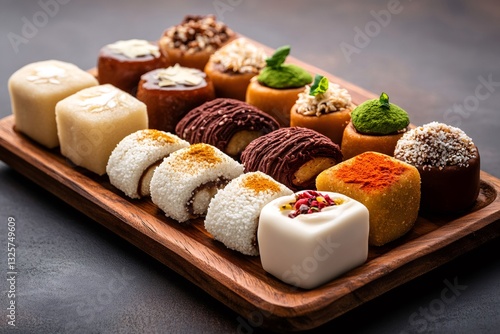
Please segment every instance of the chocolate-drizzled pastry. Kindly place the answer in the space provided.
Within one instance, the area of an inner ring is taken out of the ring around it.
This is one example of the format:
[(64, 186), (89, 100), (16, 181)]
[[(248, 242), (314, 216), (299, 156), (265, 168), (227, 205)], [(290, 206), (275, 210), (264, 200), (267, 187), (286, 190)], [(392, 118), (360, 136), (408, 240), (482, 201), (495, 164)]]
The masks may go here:
[(269, 175), (279, 182), (293, 190), (310, 189), (315, 189), (315, 179), (318, 174), (324, 170), (342, 161), (342, 154), (338, 145), (334, 143), (327, 137), (313, 130), (299, 127), (291, 127), (287, 128), (281, 128), (266, 135), (260, 137), (251, 142), (241, 154), (241, 160), (245, 167), (245, 172), (256, 171), (260, 171)]
[(206, 143), (214, 146), (230, 156), (237, 158), (248, 144), (253, 140), (258, 137), (273, 131), (279, 128), (278, 122), (272, 117), (253, 106), (239, 100), (224, 98), (219, 98), (205, 103), (186, 114), (177, 125), (175, 130), (177, 135), (191, 143)]

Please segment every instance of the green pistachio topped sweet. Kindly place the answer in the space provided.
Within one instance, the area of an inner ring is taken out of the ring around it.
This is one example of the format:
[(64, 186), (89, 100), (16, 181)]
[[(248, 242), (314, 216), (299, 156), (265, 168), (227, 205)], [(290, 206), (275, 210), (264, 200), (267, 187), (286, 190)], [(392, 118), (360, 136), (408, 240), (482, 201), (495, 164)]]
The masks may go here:
[(379, 99), (375, 99), (367, 101), (361, 104), (352, 111), (351, 116), (352, 122), (357, 131), (364, 134), (385, 135), (398, 132), (405, 129), (410, 123), (409, 117), (406, 111), (396, 105), (389, 102), (389, 96), (383, 92)]
[(280, 89), (285, 88), (296, 88), (304, 86), (312, 82), (312, 76), (305, 70), (298, 66), (291, 64), (284, 64), (286, 58), (290, 52), (290, 46), (284, 46), (276, 50), (272, 57), (266, 59), (266, 66), (260, 73), (257, 79), (259, 83), (268, 87)]

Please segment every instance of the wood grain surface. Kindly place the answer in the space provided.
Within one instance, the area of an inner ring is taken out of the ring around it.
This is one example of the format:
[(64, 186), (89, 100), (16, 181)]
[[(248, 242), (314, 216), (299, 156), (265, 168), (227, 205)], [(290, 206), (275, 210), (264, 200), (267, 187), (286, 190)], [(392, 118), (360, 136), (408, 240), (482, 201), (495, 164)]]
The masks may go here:
[[(365, 264), (326, 284), (312, 290), (297, 289), (282, 282), (263, 271), (259, 258), (246, 256), (230, 250), (214, 240), (204, 229), (202, 220), (196, 220), (186, 224), (181, 224), (166, 217), (149, 199), (135, 200), (128, 199), (110, 184), (107, 176), (99, 177), (81, 168), (74, 166), (59, 154), (58, 149), (48, 150), (15, 131), (13, 115), (0, 120), (0, 159), (22, 174), (177, 272), (246, 318), (261, 322), (263, 327), (279, 331), (293, 331), (315, 328), (372, 299), (459, 256), (500, 235), (500, 205), (498, 195), (500, 180), (481, 171), (481, 192), (475, 205), (470, 211), (458, 216), (420, 216), (412, 230), (405, 236), (383, 247), (370, 247), (368, 260)], [(350, 91), (354, 103), (358, 104), (375, 95), (316, 68), (292, 58), (292, 62), (299, 64), (311, 72), (325, 75)]]

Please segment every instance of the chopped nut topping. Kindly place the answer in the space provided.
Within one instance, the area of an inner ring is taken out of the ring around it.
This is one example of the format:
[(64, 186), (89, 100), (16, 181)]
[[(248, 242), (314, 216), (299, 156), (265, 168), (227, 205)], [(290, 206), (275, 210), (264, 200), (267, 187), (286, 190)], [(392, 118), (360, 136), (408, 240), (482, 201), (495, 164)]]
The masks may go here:
[(96, 113), (98, 112), (109, 111), (117, 107), (123, 107), (127, 105), (128, 94), (119, 90), (115, 88), (110, 85), (103, 85), (101, 86), (97, 86), (90, 90), (86, 90), (85, 93), (80, 93), (81, 100), (80, 105), (87, 108), (86, 110), (90, 112)]
[(267, 56), (263, 49), (256, 46), (243, 38), (239, 38), (222, 47), (211, 56), (210, 61), (216, 64), (220, 64), (224, 71), (230, 71), (240, 73), (259, 73), (260, 70), (266, 66), (266, 60)]
[(223, 23), (216, 20), (215, 16), (211, 15), (206, 16), (186, 16), (182, 23), (169, 29), (163, 34), (167, 39), (167, 45), (171, 48), (177, 48), (189, 54), (204, 50), (212, 52), (218, 49), (235, 34)]
[(468, 167), (468, 160), (472, 159), (477, 157), (477, 151), (471, 139), (461, 129), (436, 122), (431, 123), (415, 128), (404, 134), (397, 144), (394, 154), (396, 158), (413, 165), (417, 167), (437, 167), (441, 169), (447, 166), (451, 166)]
[(192, 86), (196, 86), (202, 83), (204, 79), (205, 75), (202, 71), (192, 68), (183, 67), (178, 64), (161, 70), (156, 74), (156, 77), (159, 81), (158, 85), (161, 87), (175, 86), (177, 85)]
[(124, 40), (118, 41), (112, 44), (106, 45), (112, 52), (117, 54), (121, 54), (129, 58), (136, 58), (151, 55), (157, 58), (161, 55), (158, 46), (151, 43), (149, 41), (136, 39), (132, 39), (130, 40)]
[(314, 96), (310, 95), (310, 91), (311, 85), (307, 85), (305, 91), (299, 94), (296, 103), (296, 111), (297, 113), (309, 116), (319, 116), (321, 115), (353, 108), (351, 97), (347, 90), (342, 88), (337, 84), (329, 82), (328, 89), (325, 93)]
[(62, 68), (51, 65), (46, 66), (41, 66), (35, 68), (34, 74), (26, 77), (26, 80), (32, 82), (36, 84), (50, 83), (51, 84), (61, 84), (60, 79), (66, 76), (66, 70)]

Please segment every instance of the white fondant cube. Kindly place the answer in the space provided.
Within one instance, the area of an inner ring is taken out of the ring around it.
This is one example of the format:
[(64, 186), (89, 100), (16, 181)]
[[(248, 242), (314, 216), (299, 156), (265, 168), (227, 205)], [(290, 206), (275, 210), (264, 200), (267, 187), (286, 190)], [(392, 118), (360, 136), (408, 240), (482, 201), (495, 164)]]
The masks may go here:
[(59, 146), (55, 116), (55, 106), (60, 100), (85, 88), (98, 85), (98, 81), (90, 74), (69, 63), (53, 60), (47, 60), (26, 65), (14, 73), (10, 78), (8, 83), (12, 109), (15, 119), (15, 125), (16, 129), (41, 144), (49, 148), (53, 148)]
[(116, 146), (124, 137), (136, 131), (147, 128), (148, 124), (146, 105), (132, 96), (109, 84), (86, 88), (62, 100), (56, 106), (56, 117), (61, 154), (69, 159), (75, 164), (101, 175), (106, 172), (106, 167), (109, 157)]
[(262, 267), (268, 272), (279, 279), (289, 284), (306, 289), (312, 289), (364, 263), (368, 255), (369, 216), (367, 208), (362, 204), (346, 196), (336, 193), (326, 192), (320, 194), (327, 194), (333, 199), (341, 199), (343, 203), (324, 208), (319, 212), (308, 214), (301, 214), (294, 218), (287, 217), (291, 210), (280, 210), (282, 206), (295, 201), (295, 195), (281, 197), (270, 202), (261, 211), (258, 229), (258, 241)]

